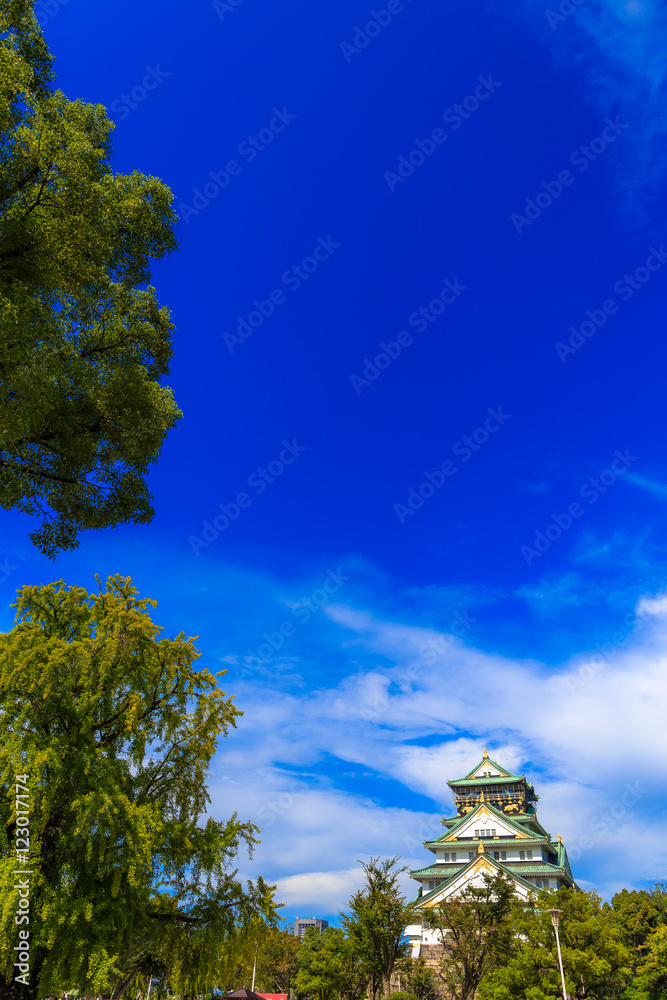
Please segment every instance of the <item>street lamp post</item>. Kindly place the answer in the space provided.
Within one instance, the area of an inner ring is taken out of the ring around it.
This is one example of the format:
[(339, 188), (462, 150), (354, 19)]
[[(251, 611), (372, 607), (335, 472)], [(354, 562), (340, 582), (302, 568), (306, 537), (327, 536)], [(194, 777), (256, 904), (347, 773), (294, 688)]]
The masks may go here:
[(562, 986), (564, 1000), (568, 1000), (567, 995), (562, 958), (559, 937), (559, 922), (562, 911), (558, 909), (548, 909), (554, 929), (557, 946), (558, 955)]
[(257, 958), (258, 946), (259, 942), (256, 942), (254, 956), (253, 972), (252, 979), (252, 983), (251, 992), (255, 993), (254, 992), (255, 988), (256, 970)]

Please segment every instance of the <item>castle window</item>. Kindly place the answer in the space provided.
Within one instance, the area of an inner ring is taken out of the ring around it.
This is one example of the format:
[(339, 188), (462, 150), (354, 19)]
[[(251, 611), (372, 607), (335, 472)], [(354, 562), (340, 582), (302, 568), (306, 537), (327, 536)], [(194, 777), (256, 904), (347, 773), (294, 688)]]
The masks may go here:
[(527, 859), (532, 860), (533, 858), (533, 854), (532, 850), (528, 850), (527, 849), (526, 854)]
[(451, 862), (449, 861), (455, 862), (456, 860), (456, 853), (452, 851), (451, 855), (450, 853), (445, 853), (444, 856), (444, 861), (447, 862)]
[(506, 851), (494, 851), (493, 854), (495, 860), (506, 860), (507, 856)]
[(431, 890), (435, 888), (435, 882), (434, 880), (430, 880), (429, 883), (429, 890)]
[(472, 860), (475, 856), (475, 852), (471, 851), (469, 853), (468, 851), (468, 856), (469, 860)]
[(520, 860), (525, 860), (525, 852), (524, 850), (520, 850), (519, 852), (519, 856)]

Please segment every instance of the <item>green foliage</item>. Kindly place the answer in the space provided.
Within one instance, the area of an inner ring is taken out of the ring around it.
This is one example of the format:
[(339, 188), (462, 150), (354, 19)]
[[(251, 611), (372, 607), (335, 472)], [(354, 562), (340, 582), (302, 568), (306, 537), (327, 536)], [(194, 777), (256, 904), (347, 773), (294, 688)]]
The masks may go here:
[(270, 889), (261, 880), (242, 886), (232, 865), (241, 847), (253, 850), (257, 828), (234, 817), (224, 822), (203, 818), (208, 800), (207, 771), (219, 737), (233, 727), (240, 712), (218, 687), (217, 676), (193, 667), (199, 652), (184, 634), (166, 639), (148, 613), (156, 602), (139, 598), (129, 579), (113, 576), (97, 594), (59, 583), (25, 587), (18, 593), (16, 626), (0, 638), (0, 852), (0, 975), (11, 979), (17, 933), (14, 918), (19, 896), (14, 886), (15, 774), (28, 774), (30, 791), (31, 945), (31, 996), (56, 995), (74, 984), (89, 995), (114, 986), (118, 996), (136, 975), (167, 968), (171, 987), (177, 992), (194, 993), (196, 983), (215, 981), (248, 950), (255, 928), (276, 918)]
[(51, 59), (29, 0), (0, 0), (0, 505), (42, 517), (41, 525), (30, 538), (47, 555), (76, 547), (79, 530), (112, 526), (125, 521), (146, 522), (154, 515), (145, 479), (149, 466), (158, 458), (164, 437), (181, 417), (170, 390), (159, 383), (168, 371), (173, 327), (167, 310), (160, 307), (150, 281), (149, 261), (175, 249), (173, 195), (158, 179), (138, 173), (115, 175), (110, 166), (112, 124), (102, 106), (71, 100), (52, 88)]
[(624, 889), (612, 898), (612, 904), (622, 936), (624, 943), (636, 953), (636, 960), (641, 959), (646, 953), (648, 949), (648, 939), (660, 922), (663, 915), (656, 895), (645, 890), (631, 891)]
[[(417, 958), (407, 957), (400, 962), (399, 969), (401, 976), (401, 985), (407, 986), (407, 992), (416, 996), (418, 1000), (435, 1000), (439, 993), (439, 988), (433, 970), (427, 966), (423, 956)], [(392, 993), (392, 1000), (395, 1000), (396, 993)]]
[[(289, 993), (294, 986), (298, 969), (297, 960), (301, 940), (288, 930), (263, 926), (260, 930), (257, 951), (255, 991), (262, 993)], [(248, 954), (246, 962), (238, 966), (234, 973), (234, 988), (251, 986), (254, 954)]]
[(417, 994), (406, 991), (400, 990), (391, 993), (391, 1000), (420, 1000)]
[(406, 868), (396, 869), (397, 858), (383, 861), (371, 858), (368, 864), (362, 863), (365, 876), (365, 887), (354, 894), (349, 902), (351, 915), (342, 915), (343, 924), (355, 955), (360, 959), (368, 981), (368, 1000), (375, 1000), (378, 994), (382, 997), (388, 997), (390, 990), (390, 979), (397, 962), (406, 956), (407, 945), (402, 942), (405, 927), (414, 909), (400, 892), (398, 882), (399, 876)]
[(596, 894), (562, 888), (556, 892), (540, 892), (538, 905), (534, 908), (517, 905), (514, 914), (515, 939), (513, 953), (505, 964), (497, 968), (482, 982), (479, 993), (480, 1000), (542, 1000), (563, 997), (554, 933), (547, 907), (562, 909), (560, 936), (568, 997), (573, 1000), (606, 1000), (620, 995), (630, 976), (631, 954), (623, 942), (613, 909)]
[(493, 969), (506, 960), (511, 953), (514, 942), (514, 929), (511, 917), (515, 898), (513, 884), (501, 874), (494, 877), (484, 874), (482, 886), (469, 885), (457, 896), (449, 898), (428, 912), (431, 925), (440, 931), (444, 946), (444, 954), (440, 964), (440, 977), (451, 1000), (472, 1000), (483, 978)]
[(631, 982), (623, 996), (627, 1000), (667, 1000), (667, 927), (663, 922), (648, 937), (644, 951), (644, 959), (638, 967), (636, 976)]
[(351, 943), (340, 928), (329, 927), (320, 932), (314, 928), (308, 928), (297, 954), (298, 971), (294, 985), (297, 995), (304, 1000), (334, 998), (349, 1000), (357, 1000), (363, 993), (365, 986), (365, 975)]

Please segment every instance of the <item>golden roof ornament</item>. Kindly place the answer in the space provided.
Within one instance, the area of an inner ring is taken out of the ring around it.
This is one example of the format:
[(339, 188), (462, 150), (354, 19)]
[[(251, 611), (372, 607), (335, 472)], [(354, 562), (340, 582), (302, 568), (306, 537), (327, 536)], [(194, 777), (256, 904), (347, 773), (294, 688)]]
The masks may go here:
[(483, 753), (483, 757), (484, 759), (488, 759), (487, 747), (485, 745)]
[(478, 854), (484, 854), (485, 852), (484, 841), (480, 838), (478, 846)]

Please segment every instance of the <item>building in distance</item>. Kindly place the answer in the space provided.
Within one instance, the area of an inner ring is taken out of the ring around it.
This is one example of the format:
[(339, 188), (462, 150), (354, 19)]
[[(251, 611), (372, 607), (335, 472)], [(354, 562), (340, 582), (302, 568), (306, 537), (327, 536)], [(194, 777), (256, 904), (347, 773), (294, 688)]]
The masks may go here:
[(301, 918), (297, 917), (294, 926), (294, 934), (302, 940), (308, 927), (313, 927), (317, 929), (319, 933), (329, 926), (328, 921), (316, 918)]

